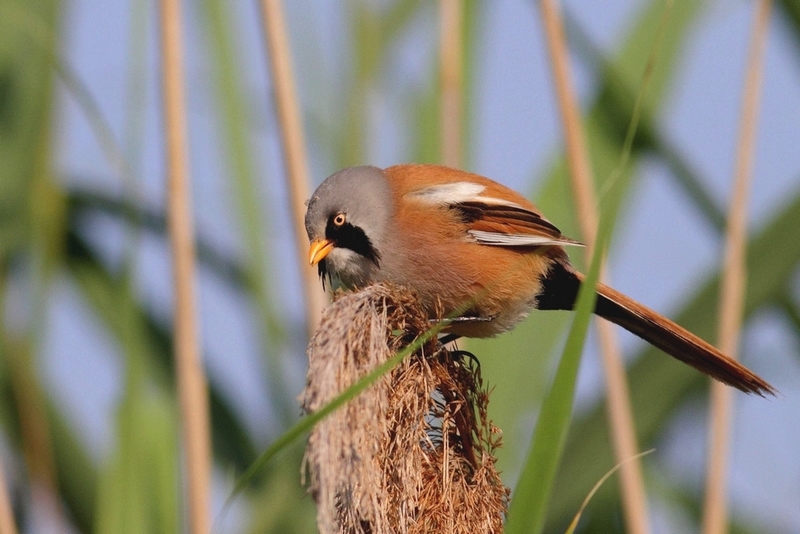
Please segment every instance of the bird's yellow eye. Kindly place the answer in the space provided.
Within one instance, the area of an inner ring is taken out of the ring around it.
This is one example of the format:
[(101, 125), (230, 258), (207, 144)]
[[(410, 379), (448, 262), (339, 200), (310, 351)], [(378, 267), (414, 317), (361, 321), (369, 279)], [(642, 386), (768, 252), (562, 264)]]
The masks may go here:
[(334, 216), (333, 221), (334, 225), (338, 227), (340, 227), (344, 225), (346, 221), (346, 217), (343, 213), (339, 213)]

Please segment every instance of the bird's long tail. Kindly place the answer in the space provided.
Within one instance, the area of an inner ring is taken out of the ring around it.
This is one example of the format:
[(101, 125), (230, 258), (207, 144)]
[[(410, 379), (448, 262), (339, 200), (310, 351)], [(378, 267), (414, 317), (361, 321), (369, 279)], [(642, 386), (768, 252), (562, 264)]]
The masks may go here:
[[(606, 285), (598, 283), (595, 314), (604, 318), (622, 327), (673, 357), (726, 384), (747, 393), (753, 393), (763, 396), (767, 394), (773, 395), (777, 392), (771, 385), (741, 364), (725, 355), (709, 343), (670, 320)], [(578, 289), (584, 278), (582, 274), (558, 263), (554, 268), (563, 272), (553, 273), (561, 286), (571, 278), (574, 291), (566, 291), (572, 294), (572, 302), (568, 302), (569, 298), (560, 298), (555, 307), (549, 309), (572, 309)], [(546, 298), (540, 300), (539, 309), (545, 309), (541, 305), (548, 302)]]

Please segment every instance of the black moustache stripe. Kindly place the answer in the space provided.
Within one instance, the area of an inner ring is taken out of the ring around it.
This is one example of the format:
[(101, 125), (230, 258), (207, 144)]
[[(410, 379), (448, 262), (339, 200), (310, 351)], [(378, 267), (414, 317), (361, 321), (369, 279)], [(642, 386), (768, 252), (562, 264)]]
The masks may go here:
[[(326, 238), (332, 241), (336, 247), (349, 249), (373, 262), (376, 266), (380, 267), (380, 255), (373, 245), (371, 241), (360, 227), (355, 226), (348, 222), (341, 226), (337, 226), (333, 224), (332, 219), (329, 219), (326, 229)], [(326, 269), (320, 266), (320, 270)]]
[(326, 286), (330, 284), (331, 278), (327, 265), (325, 258), (317, 263), (318, 273), (322, 283), (323, 289), (324, 291), (326, 288)]

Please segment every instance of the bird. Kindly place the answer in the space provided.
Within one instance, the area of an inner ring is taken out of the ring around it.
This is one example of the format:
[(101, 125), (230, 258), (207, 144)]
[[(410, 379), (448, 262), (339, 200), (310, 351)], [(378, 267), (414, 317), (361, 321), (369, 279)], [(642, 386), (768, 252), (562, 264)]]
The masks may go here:
[[(331, 174), (318, 187), (306, 204), (305, 227), (310, 241), (309, 264), (317, 267), (323, 285), (355, 290), (376, 283), (391, 283), (408, 289), (415, 293), (432, 320), (442, 313), (453, 318), (446, 329), (454, 336), (485, 338), (505, 332), (517, 325), (532, 310), (573, 310), (584, 276), (572, 266), (566, 249), (582, 244), (564, 235), (523, 195), (487, 177), (435, 164), (400, 164), (383, 169), (373, 166), (353, 166)], [(747, 393), (775, 395), (776, 391), (769, 383), (704, 340), (660, 314), (600, 282), (596, 287), (595, 314), (633, 333), (669, 355), (722, 382)]]

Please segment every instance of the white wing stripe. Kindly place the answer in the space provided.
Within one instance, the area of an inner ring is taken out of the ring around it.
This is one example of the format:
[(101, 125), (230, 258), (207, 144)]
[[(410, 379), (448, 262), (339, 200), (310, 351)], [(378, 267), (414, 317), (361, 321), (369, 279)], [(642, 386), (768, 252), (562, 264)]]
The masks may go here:
[(406, 195), (407, 198), (431, 205), (448, 205), (466, 202), (478, 202), (493, 206), (505, 206), (520, 209), (527, 209), (522, 206), (513, 202), (499, 198), (479, 195), (487, 188), (485, 186), (472, 182), (455, 182), (451, 183), (433, 186), (411, 192)]
[(470, 182), (456, 182), (452, 183), (433, 186), (412, 192), (405, 195), (410, 199), (419, 201), (426, 204), (437, 205), (445, 204), (444, 205), (476, 200), (481, 192), (485, 190), (485, 186)]
[(469, 230), (468, 232), (479, 244), (502, 246), (524, 246), (564, 245), (584, 246), (581, 244), (568, 239), (557, 239), (550, 237), (525, 234), (508, 234), (476, 230)]
[(527, 209), (520, 205), (510, 201), (493, 197), (477, 196), (473, 200), (477, 202), (481, 202), (488, 205), (495, 206), (506, 206), (528, 211)]

